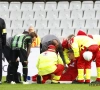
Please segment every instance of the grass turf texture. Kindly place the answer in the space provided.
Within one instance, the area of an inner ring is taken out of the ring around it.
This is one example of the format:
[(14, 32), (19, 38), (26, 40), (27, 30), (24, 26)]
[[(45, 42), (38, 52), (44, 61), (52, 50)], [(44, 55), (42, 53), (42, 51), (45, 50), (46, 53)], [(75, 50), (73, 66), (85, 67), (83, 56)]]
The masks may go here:
[[(17, 84), (13, 85), (5, 83), (2, 83), (0, 86), (0, 90), (100, 90), (100, 85), (98, 86), (89, 86), (89, 84), (28, 84), (30, 85)], [(3, 81), (5, 81), (5, 77), (3, 77)], [(91, 78), (94, 79), (96, 78)]]

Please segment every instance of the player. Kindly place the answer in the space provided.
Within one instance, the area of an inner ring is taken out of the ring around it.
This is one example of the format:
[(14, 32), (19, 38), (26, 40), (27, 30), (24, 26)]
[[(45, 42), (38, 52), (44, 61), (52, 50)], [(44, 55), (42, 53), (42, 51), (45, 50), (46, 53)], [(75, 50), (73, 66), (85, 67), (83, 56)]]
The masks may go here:
[(28, 73), (27, 65), (28, 61), (27, 61), (30, 51), (32, 40), (33, 37), (34, 39), (34, 41), (37, 36), (34, 32), (33, 32), (29, 34), (27, 33), (29, 32), (24, 32), (23, 34), (19, 34), (14, 36), (12, 40), (11, 47), (12, 51), (11, 49), (11, 56), (12, 54), (11, 58), (12, 68), (13, 66), (12, 70), (13, 68), (13, 74), (14, 78), (13, 76), (11, 84), (15, 84), (14, 80), (15, 76), (16, 71), (17, 73), (18, 66), (16, 64), (16, 60), (19, 56), (20, 60), (21, 64), (22, 62), (23, 70), (23, 80), (24, 80), (23, 84), (28, 84), (27, 79), (27, 71)]
[(2, 75), (2, 49), (5, 47), (6, 43), (6, 25), (4, 19), (0, 18), (0, 83), (1, 85)]
[(76, 78), (78, 74), (77, 65), (77, 61), (75, 57), (74, 56), (73, 50), (71, 49), (70, 49), (66, 52), (68, 53), (68, 57), (70, 61), (69, 65), (68, 63), (68, 67), (66, 71), (66, 72), (61, 75), (60, 81), (72, 81), (76, 80)]

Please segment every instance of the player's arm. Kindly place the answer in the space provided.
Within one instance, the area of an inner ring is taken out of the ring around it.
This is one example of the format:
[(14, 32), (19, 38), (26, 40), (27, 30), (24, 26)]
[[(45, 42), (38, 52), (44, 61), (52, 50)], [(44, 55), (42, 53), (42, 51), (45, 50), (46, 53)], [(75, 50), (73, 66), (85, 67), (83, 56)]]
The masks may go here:
[(74, 53), (75, 58), (79, 57), (80, 55), (78, 43), (74, 42), (73, 42), (71, 46)]
[(70, 47), (73, 51), (75, 58), (79, 57), (80, 55), (79, 48), (77, 40), (72, 37), (73, 38), (69, 39), (68, 43), (69, 49)]
[(5, 46), (6, 44), (6, 33), (7, 35), (6, 29), (6, 25), (4, 19), (2, 22), (2, 45)]
[(61, 58), (62, 58), (64, 64), (66, 64), (64, 56), (63, 51), (62, 45), (59, 45), (58, 50), (59, 53)]
[(68, 50), (65, 48), (63, 50), (64, 57), (67, 65), (70, 63), (70, 59), (68, 57), (68, 52), (67, 54)]
[(31, 47), (31, 44), (28, 44), (27, 52), (27, 56), (29, 56)]
[(29, 56), (31, 47), (32, 39), (29, 38), (28, 42), (26, 43), (28, 44), (27, 47), (27, 56)]

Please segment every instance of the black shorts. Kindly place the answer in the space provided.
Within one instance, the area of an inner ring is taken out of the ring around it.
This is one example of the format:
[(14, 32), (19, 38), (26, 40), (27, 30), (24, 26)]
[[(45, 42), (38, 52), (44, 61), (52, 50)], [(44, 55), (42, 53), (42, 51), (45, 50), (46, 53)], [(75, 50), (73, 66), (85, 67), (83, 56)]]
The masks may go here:
[(27, 61), (28, 57), (27, 56), (27, 51), (23, 49), (19, 49), (21, 50), (11, 50), (11, 61), (14, 62), (15, 62), (18, 57), (20, 58), (20, 62), (22, 62)]
[(11, 60), (11, 48), (9, 46), (5, 46), (3, 50), (3, 52), (4, 56), (8, 62)]

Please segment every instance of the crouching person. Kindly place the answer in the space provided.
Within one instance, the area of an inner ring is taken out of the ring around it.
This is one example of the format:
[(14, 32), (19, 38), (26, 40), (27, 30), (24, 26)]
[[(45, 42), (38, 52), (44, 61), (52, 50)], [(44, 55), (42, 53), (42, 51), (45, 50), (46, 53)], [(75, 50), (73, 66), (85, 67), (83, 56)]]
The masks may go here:
[(49, 78), (51, 81), (51, 83), (59, 83), (60, 78), (63, 72), (64, 68), (63, 62), (61, 58), (56, 52), (56, 47), (53, 45), (49, 45), (48, 48), (48, 50), (40, 54), (37, 64), (38, 74), (42, 77), (41, 82), (41, 83), (45, 83)]

